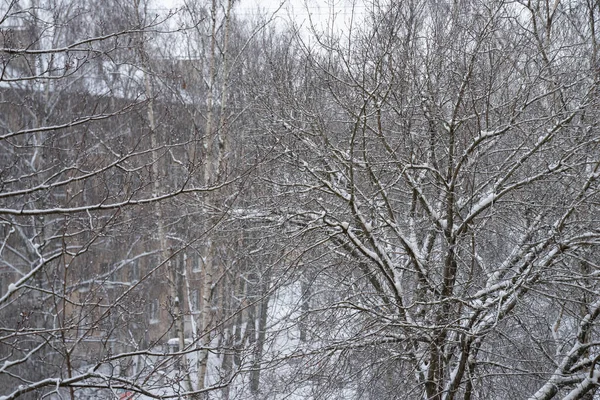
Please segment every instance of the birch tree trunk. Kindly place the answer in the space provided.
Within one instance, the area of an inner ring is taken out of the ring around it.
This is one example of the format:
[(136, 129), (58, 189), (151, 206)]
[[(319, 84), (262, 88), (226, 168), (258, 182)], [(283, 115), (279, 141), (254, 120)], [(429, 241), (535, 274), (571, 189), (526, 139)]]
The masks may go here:
[[(219, 46), (221, 53), (217, 52), (218, 35), (217, 30), (219, 22), (218, 13), (219, 1), (213, 0), (211, 4), (211, 28), (209, 62), (209, 77), (207, 95), (207, 110), (205, 130), (205, 161), (203, 174), (205, 184), (218, 182), (225, 168), (226, 145), (227, 141), (226, 134), (227, 111), (226, 104), (228, 93), (228, 47), (230, 24), (230, 18), (233, 1), (229, 0), (226, 7), (223, 23), (224, 34), (223, 41)], [(204, 263), (202, 297), (203, 302), (200, 327), (202, 334), (200, 342), (201, 349), (198, 364), (198, 384), (200, 390), (206, 386), (208, 360), (208, 349), (211, 344), (211, 337), (209, 333), (214, 322), (216, 313), (213, 309), (214, 274), (218, 273), (226, 266), (218, 266), (216, 260), (216, 255), (219, 244), (216, 239), (209, 237), (206, 244), (206, 253)], [(213, 194), (209, 193), (206, 200), (206, 207), (209, 214), (218, 200)], [(214, 97), (216, 90), (220, 88), (220, 106), (219, 113), (215, 115)], [(217, 79), (217, 57), (222, 57), (221, 67), (222, 75), (220, 85)], [(208, 226), (215, 227), (217, 223), (214, 219), (208, 218)]]

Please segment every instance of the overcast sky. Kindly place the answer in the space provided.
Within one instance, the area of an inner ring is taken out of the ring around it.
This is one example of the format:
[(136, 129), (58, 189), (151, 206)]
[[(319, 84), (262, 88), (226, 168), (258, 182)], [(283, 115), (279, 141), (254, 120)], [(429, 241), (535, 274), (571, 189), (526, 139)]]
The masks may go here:
[[(236, 14), (241, 17), (246, 16), (250, 18), (258, 13), (269, 14), (276, 12), (279, 8), (277, 14), (282, 20), (286, 20), (292, 17), (295, 23), (305, 26), (309, 25), (309, 17), (318, 28), (324, 28), (334, 19), (335, 25), (338, 29), (344, 29), (351, 17), (353, 10), (356, 17), (363, 13), (365, 9), (364, 0), (240, 0), (235, 6)], [(175, 8), (183, 3), (183, 0), (155, 0), (160, 8)]]

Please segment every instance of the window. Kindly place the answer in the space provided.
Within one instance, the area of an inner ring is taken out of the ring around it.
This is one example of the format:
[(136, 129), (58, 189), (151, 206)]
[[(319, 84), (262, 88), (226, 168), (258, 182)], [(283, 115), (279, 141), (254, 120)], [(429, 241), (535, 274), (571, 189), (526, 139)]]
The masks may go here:
[(201, 259), (199, 255), (195, 250), (190, 256), (191, 268), (192, 272), (196, 272), (196, 273), (201, 271)]
[(139, 281), (139, 259), (136, 259), (131, 262), (129, 270), (129, 274), (128, 278), (129, 282), (134, 282)]
[(111, 268), (110, 275), (110, 281), (115, 282), (121, 281), (120, 280), (120, 276), (119, 271), (120, 273), (120, 268), (116, 265), (111, 265), (110, 268)]
[(100, 272), (101, 274), (105, 274), (107, 280), (113, 282), (118, 280), (118, 272), (115, 266), (111, 265), (107, 262), (101, 262), (100, 265)]
[(191, 297), (190, 301), (191, 305), (191, 312), (194, 313), (198, 313), (199, 311), (200, 303), (199, 298), (200, 298), (198, 289), (194, 289), (191, 293)]
[(183, 271), (183, 269), (185, 265), (185, 257), (184, 259), (185, 254), (181, 252), (177, 252), (176, 254), (172, 255), (169, 261), (174, 269), (175, 268), (176, 271)]
[(151, 324), (155, 324), (159, 322), (159, 301), (157, 298), (153, 298), (155, 299), (152, 299), (149, 305), (149, 321)]

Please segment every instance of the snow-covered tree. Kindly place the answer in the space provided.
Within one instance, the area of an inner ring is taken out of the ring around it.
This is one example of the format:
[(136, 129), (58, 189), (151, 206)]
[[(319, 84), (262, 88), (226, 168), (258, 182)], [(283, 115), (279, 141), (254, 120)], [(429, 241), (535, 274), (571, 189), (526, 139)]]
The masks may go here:
[(281, 158), (269, 180), (280, 192), (280, 208), (273, 210), (295, 221), (306, 247), (298, 253), (298, 274), (309, 277), (310, 286), (297, 292), (299, 336), (297, 355), (306, 359), (289, 378), (296, 378), (298, 394), (313, 387), (315, 398), (469, 399), (474, 398), (580, 398), (599, 386), (597, 320), (600, 309), (600, 288), (596, 282), (599, 227), (597, 219), (599, 163), (597, 22), (600, 10), (593, 2), (503, 1), (445, 1), (411, 0), (371, 4), (366, 19), (354, 18), (337, 34), (339, 24), (320, 32), (316, 23), (311, 36), (303, 34), (277, 48), (269, 48), (271, 89), (262, 97), (273, 118), (267, 128), (278, 140)]
[[(139, 393), (149, 397), (177, 397), (184, 393), (196, 395), (225, 387), (248, 362), (233, 362), (225, 374), (219, 368), (233, 344), (222, 338), (237, 337), (260, 296), (251, 301), (233, 299), (250, 296), (243, 279), (226, 280), (222, 275), (235, 276), (248, 252), (241, 227), (232, 243), (218, 238), (226, 233), (218, 225), (227, 219), (229, 196), (248, 185), (252, 162), (239, 163), (220, 140), (227, 128), (237, 129), (246, 109), (230, 100), (228, 71), (235, 62), (227, 60), (228, 22), (232, 1), (224, 15), (216, 0), (211, 8), (163, 10), (146, 1), (71, 1), (34, 0), (8, 2), (1, 7), (0, 144), (0, 399), (56, 397), (87, 398)], [(245, 43), (252, 37), (239, 24), (235, 55), (241, 59)], [(197, 32), (209, 46), (193, 54), (188, 51)], [(211, 242), (227, 244), (238, 252), (219, 258), (228, 248), (210, 246)], [(212, 259), (227, 260), (227, 264), (207, 268)], [(240, 337), (236, 348), (243, 349), (251, 340)], [(235, 283), (242, 288), (227, 292)]]

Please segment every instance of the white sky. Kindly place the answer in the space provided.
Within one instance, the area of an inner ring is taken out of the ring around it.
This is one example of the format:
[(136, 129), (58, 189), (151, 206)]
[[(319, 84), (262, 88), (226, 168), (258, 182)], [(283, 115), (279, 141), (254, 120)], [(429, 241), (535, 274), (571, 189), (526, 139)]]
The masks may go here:
[[(334, 21), (334, 25), (337, 29), (344, 30), (353, 14), (355, 18), (360, 17), (365, 11), (365, 5), (364, 0), (240, 0), (235, 4), (236, 16), (252, 18), (258, 13), (267, 14), (271, 14), (278, 9), (277, 16), (279, 21), (286, 21), (291, 18), (297, 25), (308, 26), (310, 18), (318, 29), (324, 29)], [(163, 9), (175, 8), (183, 3), (183, 0), (155, 0), (157, 4), (157, 8), (165, 8)]]

